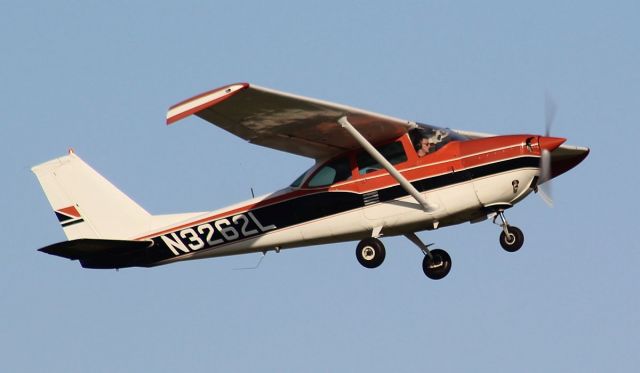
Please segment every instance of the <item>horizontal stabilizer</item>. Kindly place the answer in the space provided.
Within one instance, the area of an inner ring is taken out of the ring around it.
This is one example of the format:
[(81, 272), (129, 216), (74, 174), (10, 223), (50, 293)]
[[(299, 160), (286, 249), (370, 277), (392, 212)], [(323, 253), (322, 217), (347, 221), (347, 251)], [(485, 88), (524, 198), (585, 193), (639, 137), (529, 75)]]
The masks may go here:
[(113, 269), (138, 266), (146, 267), (150, 266), (149, 255), (149, 248), (153, 246), (153, 242), (146, 241), (111, 240), (97, 239), (76, 239), (57, 243), (38, 250), (45, 253), (79, 261), (84, 268), (108, 269)]

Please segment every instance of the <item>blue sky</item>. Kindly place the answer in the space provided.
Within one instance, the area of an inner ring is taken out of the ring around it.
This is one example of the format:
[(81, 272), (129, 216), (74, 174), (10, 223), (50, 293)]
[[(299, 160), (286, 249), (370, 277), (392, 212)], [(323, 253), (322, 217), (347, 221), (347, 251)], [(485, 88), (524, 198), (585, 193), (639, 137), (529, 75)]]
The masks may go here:
[[(33, 372), (220, 371), (523, 371), (635, 371), (639, 365), (640, 303), (638, 298), (637, 189), (637, 143), (640, 112), (640, 7), (637, 2), (551, 1), (525, 2), (500, 1), (320, 2), (307, 4), (297, 1), (243, 2), (24, 1), (2, 3), (0, 15), (0, 99), (3, 117), (0, 123), (0, 154), (3, 160), (1, 190), (3, 239), (0, 282), (0, 370)], [(387, 257), (381, 268), (366, 271), (354, 259), (355, 242), (269, 253), (257, 271), (234, 271), (257, 263), (259, 254), (182, 263), (151, 269), (100, 271), (83, 269), (76, 263), (38, 253), (35, 249), (65, 239), (30, 167), (74, 148), (81, 157), (153, 214), (211, 210), (249, 198), (252, 186), (258, 195), (283, 187), (311, 164), (310, 160), (254, 146), (193, 117), (167, 128), (164, 118), (168, 106), (204, 91), (239, 80), (409, 119), (488, 133), (540, 133), (544, 131), (544, 91), (550, 91), (559, 107), (552, 133), (593, 149), (587, 161), (554, 182), (555, 207), (551, 210), (535, 195), (508, 212), (510, 222), (524, 230), (526, 241), (523, 250), (512, 255), (499, 249), (498, 228), (488, 222), (420, 233), (421, 238), (448, 250), (454, 260), (451, 274), (441, 282), (428, 281), (421, 271), (421, 253), (405, 238), (385, 238)]]

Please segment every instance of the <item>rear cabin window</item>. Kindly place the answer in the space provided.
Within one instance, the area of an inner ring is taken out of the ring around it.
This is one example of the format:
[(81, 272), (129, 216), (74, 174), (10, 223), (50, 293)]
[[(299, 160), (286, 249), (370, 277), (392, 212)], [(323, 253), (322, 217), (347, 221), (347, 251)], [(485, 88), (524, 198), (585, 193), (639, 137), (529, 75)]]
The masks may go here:
[[(394, 142), (375, 148), (392, 164), (398, 164), (407, 161), (407, 157), (403, 146), (401, 142)], [(366, 152), (360, 152), (357, 156), (356, 160), (359, 170), (360, 175), (384, 169), (381, 165)]]
[(348, 158), (340, 158), (329, 163), (322, 167), (311, 179), (308, 183), (308, 187), (318, 187), (327, 186), (342, 181), (347, 180), (352, 176), (351, 171), (351, 167)]
[(295, 180), (291, 183), (290, 187), (297, 188), (301, 186), (302, 182), (307, 175), (309, 171), (309, 169), (302, 174)]

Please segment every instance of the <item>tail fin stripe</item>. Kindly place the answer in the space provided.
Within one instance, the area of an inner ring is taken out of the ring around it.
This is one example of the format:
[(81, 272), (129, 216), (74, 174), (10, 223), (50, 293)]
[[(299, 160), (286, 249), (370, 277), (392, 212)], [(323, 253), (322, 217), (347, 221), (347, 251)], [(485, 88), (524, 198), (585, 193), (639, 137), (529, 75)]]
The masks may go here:
[(71, 220), (75, 218), (67, 215), (65, 215), (57, 211), (55, 211), (56, 217), (58, 218), (59, 222), (63, 223), (69, 220)]
[(73, 205), (65, 208), (56, 211), (75, 218), (80, 218), (81, 216), (79, 212), (76, 208), (77, 207), (73, 206)]
[(74, 220), (66, 222), (61, 223), (62, 227), (66, 227), (79, 223), (84, 222), (84, 219), (76, 219), (78, 220)]
[[(77, 219), (81, 218), (81, 216), (77, 209), (73, 206), (71, 206), (55, 211), (56, 216), (61, 224), (62, 223), (63, 223), (63, 227), (69, 220)], [(79, 221), (83, 221), (82, 219)]]

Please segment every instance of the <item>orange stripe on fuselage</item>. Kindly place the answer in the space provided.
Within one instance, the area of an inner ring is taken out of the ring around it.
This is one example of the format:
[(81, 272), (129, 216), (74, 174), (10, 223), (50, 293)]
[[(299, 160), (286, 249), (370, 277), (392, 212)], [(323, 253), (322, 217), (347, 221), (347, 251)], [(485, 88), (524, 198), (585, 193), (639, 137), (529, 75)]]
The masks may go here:
[[(397, 166), (402, 175), (410, 181), (414, 181), (506, 160), (523, 156), (540, 156), (540, 150), (537, 143), (537, 136), (531, 135), (510, 135), (464, 141), (452, 141), (433, 154), (421, 158), (411, 155), (406, 162)], [(137, 238), (136, 240), (143, 240), (185, 228), (275, 204), (300, 197), (317, 193), (336, 191), (359, 193), (381, 189), (398, 184), (396, 180), (383, 169), (369, 174), (359, 175), (355, 178), (335, 184), (329, 187), (293, 190), (294, 191), (220, 212), (209, 216)], [(536, 138), (531, 152), (525, 145), (526, 138)]]

